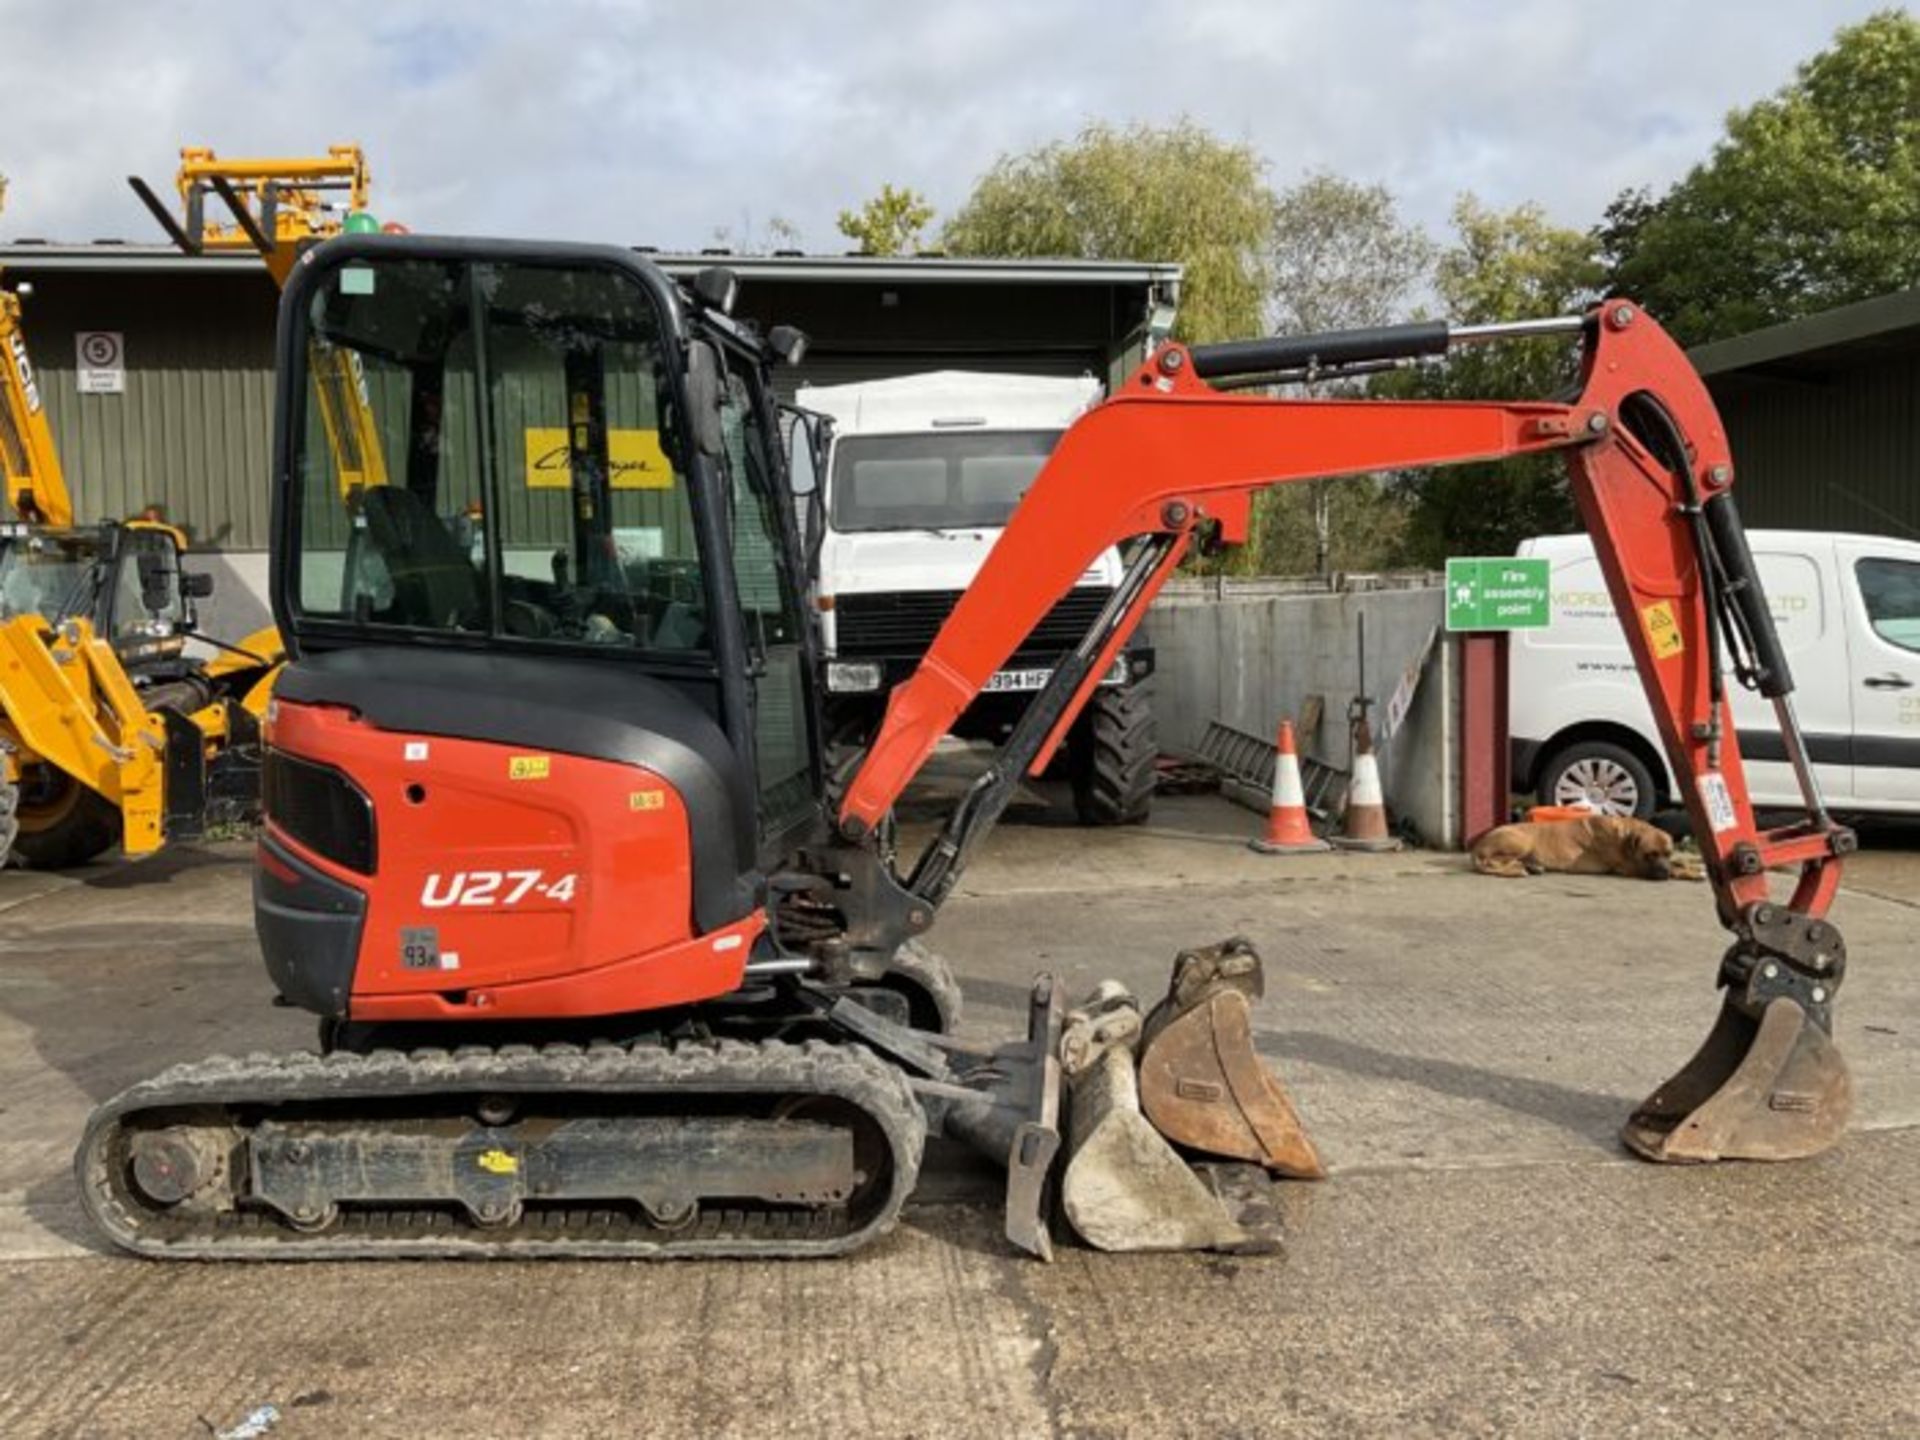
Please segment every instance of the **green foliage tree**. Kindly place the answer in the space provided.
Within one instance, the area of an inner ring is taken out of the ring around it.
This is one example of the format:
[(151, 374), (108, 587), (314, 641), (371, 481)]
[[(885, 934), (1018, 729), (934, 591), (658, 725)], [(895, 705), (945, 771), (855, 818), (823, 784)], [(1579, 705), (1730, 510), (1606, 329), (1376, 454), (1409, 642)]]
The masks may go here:
[(1728, 116), (1725, 135), (1708, 158), (1657, 200), (1644, 191), (1629, 191), (1615, 200), (1594, 235), (1614, 288), (1638, 299), (1687, 345), (1701, 343), (1920, 283), (1920, 20), (1904, 10), (1887, 10), (1837, 32), (1830, 46), (1801, 66), (1794, 81), (1773, 96)]
[(1168, 126), (1092, 124), (1073, 139), (997, 160), (944, 228), (943, 247), (958, 256), (1069, 257), (1179, 262), (1185, 269), (1175, 335), (1193, 342), (1260, 334), (1270, 287), (1269, 247), (1275, 204), (1260, 157), (1250, 147), (1226, 142), (1189, 121)]
[[(1393, 197), (1384, 186), (1363, 184), (1318, 171), (1282, 193), (1275, 206), (1271, 251), (1272, 327), (1277, 333), (1299, 333), (1387, 324), (1403, 313), (1404, 304), (1429, 273), (1437, 247), (1423, 230), (1401, 221)], [(1279, 487), (1260, 498), (1254, 513), (1251, 563), (1263, 574), (1297, 574), (1386, 568), (1400, 549), (1406, 528), (1406, 507), (1398, 494), (1375, 477), (1352, 477)]]
[(934, 217), (935, 210), (918, 191), (883, 183), (880, 191), (855, 210), (841, 210), (837, 218), (837, 225), (842, 234), (857, 244), (862, 255), (895, 256), (920, 249), (920, 237)]
[[(1435, 264), (1435, 289), (1450, 323), (1468, 324), (1569, 313), (1581, 309), (1597, 295), (1604, 276), (1584, 234), (1550, 224), (1538, 206), (1526, 205), (1507, 212), (1493, 211), (1468, 194), (1453, 211), (1454, 239)], [(1523, 537), (1577, 529), (1577, 517), (1560, 458), (1539, 455), (1509, 462), (1407, 472), (1393, 486), (1410, 507), (1402, 557), (1408, 562), (1438, 567), (1448, 555), (1510, 554)], [(1459, 348), (1444, 365), (1399, 371), (1376, 382), (1374, 392), (1411, 398), (1460, 399), (1549, 397), (1574, 379), (1575, 348), (1555, 338)]]

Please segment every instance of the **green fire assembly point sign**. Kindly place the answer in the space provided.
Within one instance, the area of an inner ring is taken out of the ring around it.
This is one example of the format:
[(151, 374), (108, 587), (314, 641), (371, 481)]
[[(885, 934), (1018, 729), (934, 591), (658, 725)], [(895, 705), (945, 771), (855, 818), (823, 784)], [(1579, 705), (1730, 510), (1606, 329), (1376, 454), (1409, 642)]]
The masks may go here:
[(1447, 606), (1446, 623), (1448, 631), (1499, 631), (1549, 627), (1551, 618), (1549, 582), (1550, 560), (1506, 558), (1449, 558), (1446, 567)]

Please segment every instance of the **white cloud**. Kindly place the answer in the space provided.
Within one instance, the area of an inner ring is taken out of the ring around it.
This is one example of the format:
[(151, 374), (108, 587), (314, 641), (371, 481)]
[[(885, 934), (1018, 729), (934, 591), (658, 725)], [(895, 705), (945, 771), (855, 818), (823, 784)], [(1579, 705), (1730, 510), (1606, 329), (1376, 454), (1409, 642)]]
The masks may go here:
[(211, 144), (225, 153), (302, 153), (357, 139), (372, 159), (378, 213), (421, 229), (699, 247), (720, 227), (759, 228), (777, 214), (799, 225), (809, 249), (841, 249), (833, 215), (888, 181), (920, 187), (946, 213), (997, 155), (1068, 135), (1089, 119), (1164, 121), (1184, 114), (1267, 155), (1277, 183), (1319, 166), (1392, 186), (1410, 215), (1438, 231), (1462, 189), (1502, 206), (1537, 199), (1565, 223), (1587, 226), (1624, 185), (1665, 185), (1707, 152), (1727, 110), (1776, 89), (1838, 26), (1872, 11), (1876, 0), (1623, 3), (1203, 0), (1159, 8), (1008, 0), (921, 6), (890, 0), (711, 0), (703, 5), (548, 0), (514, 7), (335, 0), (324, 6), (276, 7), (215, 0), (136, 6), (120, 0), (0, 0), (0, 50), (9, 96), (0, 171), (12, 177), (4, 233), (72, 239), (153, 237), (153, 226), (122, 182), (128, 172), (169, 181), (181, 143)]

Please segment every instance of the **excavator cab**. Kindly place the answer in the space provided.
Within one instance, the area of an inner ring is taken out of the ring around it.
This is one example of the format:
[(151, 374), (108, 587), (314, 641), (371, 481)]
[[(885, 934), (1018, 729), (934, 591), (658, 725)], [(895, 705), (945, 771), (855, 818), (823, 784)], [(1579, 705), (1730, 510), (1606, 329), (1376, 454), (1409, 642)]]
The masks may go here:
[[(287, 845), (290, 865), (349, 846), (326, 828), (363, 807), (290, 803), (302, 732), (348, 707), (377, 729), (505, 747), (529, 778), (469, 815), (449, 853), (438, 828), (448, 821), (431, 771), (394, 752), (401, 804), (374, 794), (382, 893), (416, 906), (456, 876), (539, 869), (543, 886), (572, 875), (581, 899), (462, 902), (435, 944), (462, 954), (456, 979), (377, 957), (355, 973), (353, 949), (322, 953), (289, 937), (281, 989), (328, 1014), (426, 1019), (526, 972), (564, 975), (586, 1011), (615, 1007), (589, 997), (615, 959), (752, 923), (782, 860), (828, 830), (791, 504), (767, 370), (775, 353), (727, 316), (733, 277), (717, 274), (684, 290), (628, 253), (596, 248), (473, 248), (380, 235), (324, 249), (289, 282), (305, 337), (282, 357), (282, 466), (273, 585), (276, 621), (297, 662), (282, 677), (267, 769), (268, 846)], [(324, 425), (326, 386), (345, 356), (366, 382), (389, 483), (341, 490), (340, 459)], [(629, 925), (600, 924), (583, 908), (590, 888), (645, 892), (647, 903)], [(548, 812), (565, 794), (582, 807), (547, 844), (517, 845), (529, 813)], [(701, 1001), (738, 983), (658, 965), (680, 999)], [(627, 847), (660, 848), (640, 873)], [(509, 928), (526, 937), (519, 949), (494, 943)], [(415, 775), (425, 801), (404, 801)]]

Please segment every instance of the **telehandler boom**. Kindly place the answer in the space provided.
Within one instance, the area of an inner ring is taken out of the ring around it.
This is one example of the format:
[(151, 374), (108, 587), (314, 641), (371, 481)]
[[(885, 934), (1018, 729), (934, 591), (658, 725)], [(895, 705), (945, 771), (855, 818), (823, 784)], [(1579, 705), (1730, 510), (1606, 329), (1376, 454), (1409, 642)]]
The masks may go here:
[[(1790, 1158), (1826, 1149), (1845, 1125), (1850, 1086), (1829, 1034), (1845, 951), (1825, 916), (1851, 836), (1825, 813), (1792, 718), (1791, 681), (1734, 507), (1726, 435), (1698, 378), (1660, 326), (1624, 299), (1575, 317), (1459, 330), (1433, 324), (1162, 350), (1068, 431), (850, 775), (825, 773), (793, 522), (767, 368), (805, 349), (790, 328), (756, 336), (730, 318), (736, 280), (712, 269), (684, 288), (631, 252), (594, 247), (355, 235), (314, 250), (289, 276), (280, 324), (273, 600), (293, 655), (271, 710), (255, 912), (267, 968), (285, 1000), (322, 1016), (322, 1055), (196, 1061), (135, 1086), (96, 1110), (75, 1161), (86, 1207), (108, 1236), (145, 1256), (223, 1258), (416, 1255), (812, 1255), (845, 1253), (889, 1229), (912, 1187), (929, 1130), (963, 1138), (1008, 1166), (1008, 1238), (1048, 1254), (1047, 1198), (1059, 1147), (1063, 1004), (1050, 978), (1036, 980), (1026, 1038), (993, 1047), (956, 1040), (957, 989), (920, 938), (1023, 772), (1038, 772), (1167, 575), (1192, 546), (1244, 540), (1253, 492), (1299, 479), (1562, 451), (1690, 811), (1732, 947), (1721, 962), (1722, 1014), (1703, 1050), (1628, 1120), (1625, 1142), (1651, 1159)], [(1258, 958), (1231, 942), (1184, 954), (1166, 1007), (1146, 1021), (1141, 1079), (1224, 1108), (1284, 1173), (1320, 1169), (1243, 1023)], [(988, 768), (911, 865), (898, 862), (892, 807), (953, 719), (1102, 549), (1121, 545), (1126, 578)], [(1327, 375), (1541, 333), (1580, 343), (1583, 382), (1571, 403), (1284, 400), (1227, 392), (1250, 377)], [(336, 464), (313, 421), (315, 379), (344, 350), (368, 370), (393, 482), (364, 490), (342, 524)], [(1799, 823), (1763, 832), (1754, 821), (1723, 689), (1722, 659), (1776, 704), (1807, 803)], [(1172, 1075), (1157, 1036), (1213, 1024), (1213, 1070)], [(1773, 901), (1766, 872), (1799, 866), (1793, 899)], [(559, 445), (569, 461), (558, 481), (531, 460)]]

